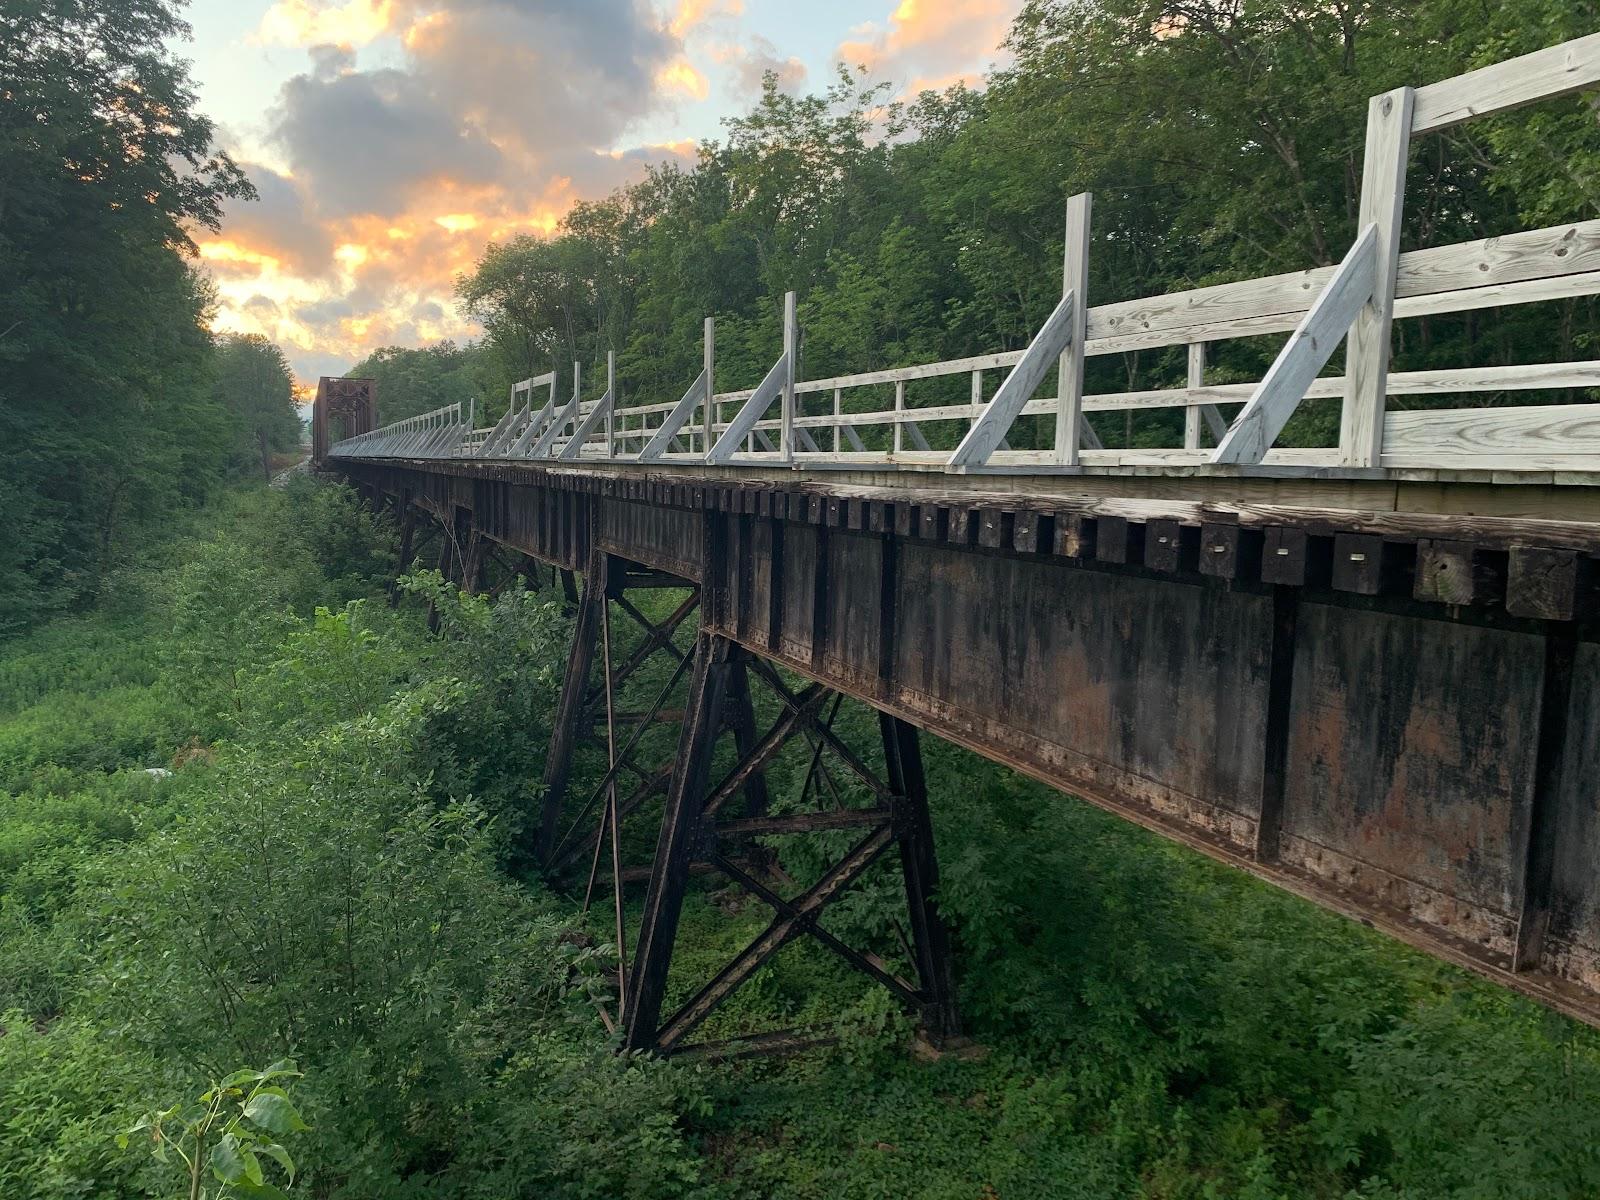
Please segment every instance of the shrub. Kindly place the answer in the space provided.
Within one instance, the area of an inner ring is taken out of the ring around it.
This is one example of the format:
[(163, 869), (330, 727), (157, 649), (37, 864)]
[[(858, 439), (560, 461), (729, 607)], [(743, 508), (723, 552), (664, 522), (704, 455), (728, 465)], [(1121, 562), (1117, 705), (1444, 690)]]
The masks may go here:
[(155, 1058), (124, 1042), (114, 1033), (71, 1018), (40, 1029), (22, 1012), (0, 1014), (0, 1194), (11, 1200), (55, 1200), (76, 1196), (110, 1200), (148, 1195), (149, 1171), (139, 1156), (124, 1153), (115, 1146), (115, 1135), (126, 1123), (126, 1112), (163, 1085), (164, 1075)]

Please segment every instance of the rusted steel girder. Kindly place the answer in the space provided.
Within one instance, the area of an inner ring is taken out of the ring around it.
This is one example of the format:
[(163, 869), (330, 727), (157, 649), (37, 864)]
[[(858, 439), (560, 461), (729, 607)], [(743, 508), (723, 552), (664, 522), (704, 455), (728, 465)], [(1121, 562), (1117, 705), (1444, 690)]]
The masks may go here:
[[(806, 932), (919, 1011), (932, 1038), (942, 1041), (958, 1034), (948, 942), (931, 901), (937, 873), (915, 730), (889, 717), (882, 718), (889, 783), (882, 782), (818, 715), (833, 694), (815, 684), (796, 695), (772, 669), (738, 649), (714, 667), (715, 683), (700, 669), (687, 689), (681, 688), (695, 659), (674, 642), (674, 633), (701, 614), (701, 593), (674, 576), (647, 570), (596, 547), (591, 553), (547, 766), (539, 860), (556, 883), (587, 867), (582, 901), (586, 911), (608, 875), (618, 951), (616, 1011), (601, 1008), (607, 1028), (621, 1027), (628, 1048), (670, 1051), (754, 971), (793, 938)], [(693, 851), (687, 872), (716, 872), (774, 908), (774, 926), (704, 989), (692, 1009), (656, 1028), (682, 892), (663, 894), (657, 871), (624, 869), (623, 828), (639, 819), (648, 800), (666, 790), (664, 815), (656, 819), (657, 847), (685, 835)], [(909, 941), (921, 987), (903, 982), (873, 956), (861, 953), (817, 925), (821, 910), (890, 848), (898, 848), (908, 891)], [(866, 828), (870, 851), (844, 860), (823, 884), (791, 900), (768, 839), (856, 827)], [(800, 799), (831, 797), (834, 809), (769, 816), (766, 770), (790, 742), (804, 742), (809, 754)], [(724, 737), (732, 743), (733, 763), (697, 796), (688, 791), (699, 749), (685, 756), (682, 739), (692, 736), (714, 745)], [(650, 769), (634, 761), (649, 728), (682, 717), (677, 757)], [(649, 883), (639, 960), (629, 969), (623, 887), (639, 877)], [(580, 803), (572, 787), (574, 751), (585, 740), (605, 745), (605, 766)], [(658, 623), (628, 599), (629, 588), (686, 588), (686, 596)], [(863, 782), (875, 806), (845, 808), (823, 753)], [(759, 734), (751, 686), (752, 673), (775, 700), (775, 720)], [(627, 692), (627, 684), (654, 658), (673, 665), (665, 682)], [(738, 1053), (772, 1052), (793, 1040), (767, 1035), (737, 1040)], [(625, 615), (642, 633), (630, 652), (620, 649), (613, 614)], [(695, 1045), (693, 1052), (732, 1053), (732, 1047)], [(625, 798), (618, 784), (628, 772), (637, 777)], [(681, 711), (665, 707), (681, 691), (687, 691)], [(718, 818), (737, 799), (738, 816)], [(646, 706), (624, 712), (623, 702)]]

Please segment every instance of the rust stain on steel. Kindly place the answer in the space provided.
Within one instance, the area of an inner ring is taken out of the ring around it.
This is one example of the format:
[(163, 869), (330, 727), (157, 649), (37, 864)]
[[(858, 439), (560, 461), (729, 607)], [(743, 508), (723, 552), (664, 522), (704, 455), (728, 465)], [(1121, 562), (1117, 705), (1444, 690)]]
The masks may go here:
[[(1283, 830), (1347, 864), (1359, 860), (1382, 875), (1340, 876), (1348, 888), (1374, 887), (1377, 901), (1396, 904), (1401, 890), (1385, 882), (1390, 876), (1417, 886), (1418, 919), (1485, 928), (1494, 918), (1515, 920), (1536, 740), (1526, 722), (1538, 709), (1541, 657), (1538, 639), (1528, 634), (1427, 622), (1318, 604), (1302, 609), (1303, 633)], [(1470, 910), (1470, 917), (1421, 897), (1437, 892), (1454, 895)]]

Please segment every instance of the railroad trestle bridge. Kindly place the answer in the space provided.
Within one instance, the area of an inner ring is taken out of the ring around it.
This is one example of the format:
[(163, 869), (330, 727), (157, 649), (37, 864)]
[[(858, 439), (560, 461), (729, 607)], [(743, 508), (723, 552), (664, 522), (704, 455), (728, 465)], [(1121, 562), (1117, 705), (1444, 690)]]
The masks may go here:
[[(521, 381), (492, 426), (454, 407), (380, 428), (360, 381), (324, 380), (316, 423), (319, 461), (399, 513), (404, 567), (431, 522), (452, 578), (475, 588), (491, 556), (514, 553), (566, 573), (578, 619), (546, 774), (538, 851), (548, 870), (610, 875), (622, 947), (623, 883), (647, 881), (639, 934), (619, 969), (616, 1024), (628, 1048), (682, 1051), (714, 1009), (786, 943), (808, 934), (915, 1007), (936, 1040), (960, 1033), (917, 730), (950, 740), (1592, 1023), (1600, 1023), (1600, 575), (1600, 404), (1574, 403), (1393, 410), (1389, 396), (1600, 388), (1600, 362), (1390, 372), (1393, 319), (1600, 293), (1600, 221), (1400, 254), (1397, 239), (1409, 139), (1461, 121), (1600, 83), (1600, 34), (1426, 87), (1397, 89), (1372, 101), (1358, 230), (1339, 266), (1094, 308), (1085, 303), (1091, 203), (1070, 201), (1063, 299), (1026, 350), (806, 381), (793, 295), (785, 302), (783, 355), (753, 389), (716, 392), (713, 322), (707, 320), (704, 370), (677, 403), (624, 406), (612, 370), (599, 397), (559, 396), (554, 374)], [(663, 1011), (679, 915), (694, 870), (717, 871), (773, 908), (767, 930), (670, 1012)], [(875, 863), (898, 860), (908, 904), (902, 944), (915, 979), (828, 933), (821, 914)], [(1084, 358), (1149, 344), (1189, 346), (1189, 382), (1181, 389), (1085, 396)], [(1185, 444), (1165, 450), (1104, 450), (1085, 412), (1180, 407)], [(849, 847), (807, 888), (780, 887), (760, 839), (854, 830)], [(1207, 386), (1205, 346), (1220, 339), (1290, 334), (1259, 384)], [(1274, 443), (1302, 401), (1340, 403), (1338, 444), (1289, 450)], [(770, 808), (764, 773), (787, 746), (811, 755), (802, 805)], [(835, 732), (840, 697), (876, 709), (881, 740), (870, 756)], [(623, 865), (619, 829), (659, 806), (659, 835), (647, 870)], [(577, 744), (603, 727), (604, 779), (585, 801), (571, 787)], [(667, 683), (643, 707), (621, 712), (617, 697), (659, 655)], [(633, 756), (646, 727), (676, 725), (671, 761), (643, 766)], [(918, 404), (918, 381), (970, 376), (969, 399)], [(802, 1031), (710, 1046), (720, 1054), (796, 1044)], [(673, 606), (641, 606), (629, 597), (641, 588), (674, 588)], [(642, 631), (632, 650), (615, 655), (614, 618)], [(1321, 375), (1339, 343), (1347, 344), (1344, 377)], [(867, 800), (844, 804), (832, 770)], [(754, 693), (777, 718), (759, 726)], [(1034, 396), (1053, 373), (1057, 396)], [(693, 627), (692, 651), (672, 636)]]

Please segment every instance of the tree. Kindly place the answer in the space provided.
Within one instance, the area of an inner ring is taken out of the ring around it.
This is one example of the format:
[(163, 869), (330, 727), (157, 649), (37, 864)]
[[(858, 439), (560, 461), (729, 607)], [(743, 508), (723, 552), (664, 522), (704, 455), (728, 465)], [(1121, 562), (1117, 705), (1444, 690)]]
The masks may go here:
[(374, 379), (380, 425), (457, 403), (465, 406), (473, 400), (507, 395), (511, 380), (525, 376), (525, 370), (513, 375), (478, 343), (461, 346), (447, 339), (433, 345), (417, 348), (389, 346), (376, 349), (349, 371), (352, 376)]
[(271, 453), (291, 450), (299, 443), (302, 425), (293, 396), (293, 377), (287, 358), (280, 348), (259, 334), (225, 336), (218, 343), (216, 358), (216, 389), (219, 400), (232, 414), (238, 429), (240, 458), (259, 462), (264, 478), (271, 479)]
[(489, 243), (474, 272), (457, 279), (455, 292), (464, 312), (482, 323), (490, 340), (522, 374), (535, 374), (539, 363), (560, 355), (557, 347), (565, 346), (567, 354), (576, 354), (576, 331), (580, 313), (573, 294), (581, 286), (563, 263), (564, 244), (523, 234), (504, 244)]
[(253, 194), (241, 171), (224, 155), (212, 152), (212, 125), (198, 113), (186, 68), (168, 46), (186, 32), (173, 0), (8, 0), (0, 9), (0, 466), (13, 534), (0, 554), (0, 634), (90, 591), (134, 532), (204, 493), (222, 474), (229, 450), (229, 417), (213, 396), (210, 377), (209, 287), (191, 272), (189, 227), (216, 228), (223, 200)]

